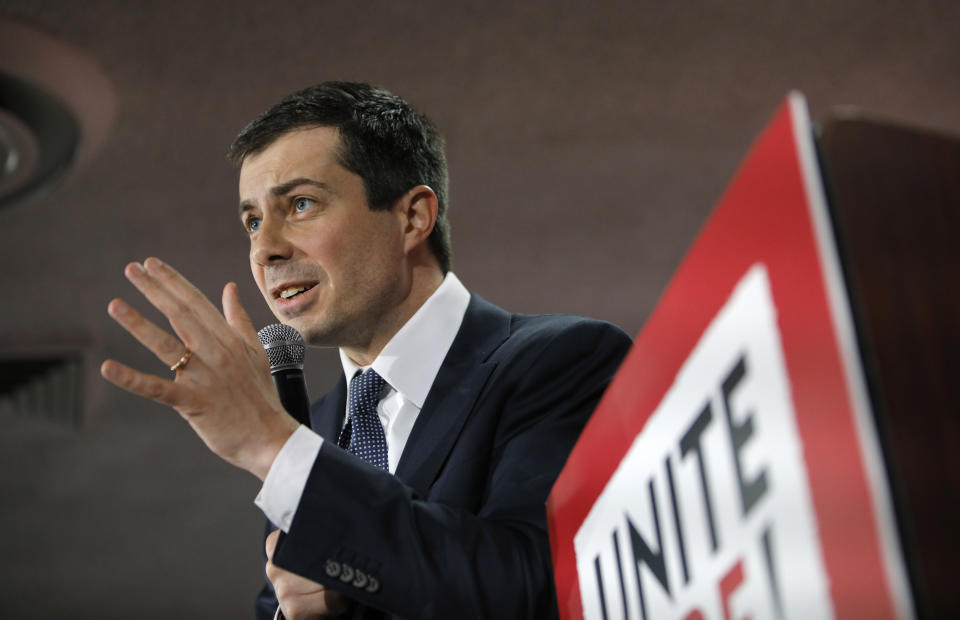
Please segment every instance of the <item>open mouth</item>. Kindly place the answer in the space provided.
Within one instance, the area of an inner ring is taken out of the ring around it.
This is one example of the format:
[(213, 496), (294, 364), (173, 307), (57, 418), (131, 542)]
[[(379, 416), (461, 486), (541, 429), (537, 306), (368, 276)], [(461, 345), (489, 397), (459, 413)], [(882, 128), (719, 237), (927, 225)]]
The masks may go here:
[(306, 284), (291, 285), (275, 290), (274, 293), (275, 298), (284, 299), (291, 299), (315, 287), (316, 283)]

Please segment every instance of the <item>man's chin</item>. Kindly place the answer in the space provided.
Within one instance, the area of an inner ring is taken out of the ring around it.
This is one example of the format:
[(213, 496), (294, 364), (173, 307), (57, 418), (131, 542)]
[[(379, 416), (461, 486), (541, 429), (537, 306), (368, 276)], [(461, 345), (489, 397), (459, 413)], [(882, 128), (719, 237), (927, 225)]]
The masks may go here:
[(307, 335), (310, 331), (309, 326), (305, 324), (301, 317), (296, 317), (286, 316), (278, 312), (274, 311), (274, 315), (278, 320), (282, 324), (295, 329), (300, 333), (305, 342), (309, 344)]
[(336, 330), (332, 329), (326, 325), (319, 325), (314, 322), (309, 322), (300, 317), (290, 319), (282, 319), (283, 323), (292, 327), (298, 331), (306, 344), (310, 346), (323, 347), (334, 347), (339, 346), (335, 334)]

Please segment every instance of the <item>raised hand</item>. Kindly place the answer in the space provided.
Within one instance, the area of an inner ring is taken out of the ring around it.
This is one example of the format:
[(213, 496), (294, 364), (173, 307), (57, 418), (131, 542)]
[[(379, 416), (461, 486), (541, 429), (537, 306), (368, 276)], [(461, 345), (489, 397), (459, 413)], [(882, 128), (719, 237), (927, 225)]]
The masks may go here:
[(113, 299), (108, 306), (108, 314), (176, 373), (173, 380), (142, 372), (113, 360), (106, 360), (101, 367), (101, 374), (115, 385), (136, 394), (170, 406), (178, 411), (213, 452), (228, 462), (264, 479), (277, 453), (297, 427), (297, 422), (283, 409), (270, 376), (268, 362), (249, 317), (240, 302), (236, 284), (228, 283), (222, 292), (223, 314), (195, 287), (174, 269), (153, 257), (143, 262), (127, 264), (124, 274), (137, 288), (168, 320), (176, 337), (148, 320), (121, 299)]

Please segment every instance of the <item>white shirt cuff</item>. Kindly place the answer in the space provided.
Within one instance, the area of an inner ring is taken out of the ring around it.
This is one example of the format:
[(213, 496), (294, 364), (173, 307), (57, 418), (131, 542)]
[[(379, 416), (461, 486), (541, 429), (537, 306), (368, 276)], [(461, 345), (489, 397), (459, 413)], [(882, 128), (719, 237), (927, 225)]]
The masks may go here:
[(275, 458), (264, 481), (263, 485), (254, 502), (264, 513), (268, 519), (287, 534), (290, 528), (308, 478), (324, 439), (302, 424), (290, 437)]

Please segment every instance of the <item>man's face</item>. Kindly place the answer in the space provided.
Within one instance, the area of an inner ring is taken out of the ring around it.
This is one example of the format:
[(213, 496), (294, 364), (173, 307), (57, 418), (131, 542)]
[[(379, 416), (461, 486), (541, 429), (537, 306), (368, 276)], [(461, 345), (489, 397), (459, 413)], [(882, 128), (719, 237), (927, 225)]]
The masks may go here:
[(335, 154), (340, 141), (337, 130), (326, 126), (292, 131), (280, 137), (261, 152), (246, 157), (241, 166), (239, 184), (241, 219), (250, 237), (250, 263), (253, 276), (266, 301), (279, 320), (297, 329), (309, 344), (331, 346), (366, 346), (380, 322), (402, 301), (406, 277), (404, 273), (403, 226), (395, 210), (373, 211), (368, 207), (362, 179), (339, 164)]

